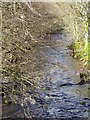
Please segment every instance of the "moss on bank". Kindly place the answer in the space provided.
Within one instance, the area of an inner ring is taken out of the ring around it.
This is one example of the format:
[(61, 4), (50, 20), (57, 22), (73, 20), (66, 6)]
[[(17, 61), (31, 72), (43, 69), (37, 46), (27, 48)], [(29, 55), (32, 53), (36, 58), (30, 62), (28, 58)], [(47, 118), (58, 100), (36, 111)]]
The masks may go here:
[(61, 12), (60, 11), (60, 16), (61, 16), (63, 20), (66, 25), (66, 28), (64, 29), (68, 29), (66, 30), (71, 31), (71, 33), (73, 37), (73, 38), (75, 41), (74, 48), (72, 45), (74, 52), (75, 59), (76, 58), (80, 58), (78, 59), (83, 60), (83, 63), (86, 63), (88, 60), (88, 3), (84, 2), (80, 3), (79, 2), (77, 3), (73, 2), (75, 3), (71, 2), (73, 3), (58, 3), (59, 8)]

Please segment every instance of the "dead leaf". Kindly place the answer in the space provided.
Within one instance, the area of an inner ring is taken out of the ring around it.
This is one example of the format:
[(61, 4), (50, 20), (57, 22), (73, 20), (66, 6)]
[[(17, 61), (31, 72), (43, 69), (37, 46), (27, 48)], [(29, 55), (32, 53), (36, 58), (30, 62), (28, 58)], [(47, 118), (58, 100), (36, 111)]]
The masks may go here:
[(46, 108), (46, 104), (44, 104), (43, 107), (44, 111)]
[(37, 95), (40, 99), (40, 94), (38, 94)]

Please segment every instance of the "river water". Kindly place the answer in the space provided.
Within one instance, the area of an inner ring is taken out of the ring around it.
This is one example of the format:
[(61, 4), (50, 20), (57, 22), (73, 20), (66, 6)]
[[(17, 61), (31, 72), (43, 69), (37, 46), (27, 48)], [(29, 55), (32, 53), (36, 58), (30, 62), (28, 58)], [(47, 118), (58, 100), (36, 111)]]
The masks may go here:
[[(59, 33), (55, 34), (51, 34), (51, 35), (48, 39), (47, 35), (44, 41), (43, 41), (41, 45), (38, 46), (38, 50), (36, 50), (35, 56), (38, 57), (39, 60), (40, 58), (39, 65), (35, 68), (37, 72), (38, 71), (42, 70), (44, 72), (43, 77), (41, 81), (42, 85), (44, 88), (43, 92), (39, 90), (39, 95), (40, 93), (41, 98), (36, 98), (37, 103), (36, 101), (30, 103), (27, 102), (28, 106), (28, 107), (26, 110), (26, 114), (29, 118), (31, 116), (35, 118), (50, 118), (48, 119), (56, 118), (66, 118), (64, 119), (71, 118), (76, 118), (77, 120), (84, 119), (88, 118), (89, 107), (88, 102), (88, 86), (87, 84), (83, 85), (73, 85), (67, 86), (69, 85), (63, 86), (61, 86), (62, 84), (69, 83), (75, 84), (79, 82), (80, 80), (79, 73), (84, 71), (84, 69), (81, 64), (79, 60), (75, 59), (71, 56), (69, 55), (73, 52), (70, 50), (69, 50), (67, 46), (71, 44), (73, 40), (73, 39), (70, 34), (70, 33)], [(14, 105), (11, 105), (4, 108), (3, 109), (3, 110), (7, 109), (7, 111), (4, 116), (17, 117), (23, 116), (23, 112), (22, 112), (21, 108), (20, 108), (16, 106), (16, 110)], [(28, 97), (26, 98), (24, 98), (28, 101)], [(9, 109), (11, 106), (11, 112), (10, 109)]]

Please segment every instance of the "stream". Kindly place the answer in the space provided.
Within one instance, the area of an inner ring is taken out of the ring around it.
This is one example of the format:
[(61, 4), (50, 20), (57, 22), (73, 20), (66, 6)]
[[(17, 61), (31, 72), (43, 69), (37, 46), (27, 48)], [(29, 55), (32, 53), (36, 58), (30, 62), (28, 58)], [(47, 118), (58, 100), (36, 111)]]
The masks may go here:
[[(79, 73), (84, 71), (81, 64), (79, 60), (75, 59), (71, 56), (69, 55), (73, 52), (70, 50), (69, 50), (67, 46), (71, 44), (73, 40), (73, 39), (70, 34), (71, 33), (64, 33), (66, 34), (60, 33), (54, 33), (56, 34), (51, 34), (51, 39), (45, 39), (40, 47), (39, 45), (38, 48), (38, 49), (35, 54), (39, 59), (40, 57), (40, 62), (35, 69), (38, 71), (41, 69), (43, 71), (44, 71), (42, 82), (41, 80), (43, 87), (46, 89), (44, 90), (39, 92), (42, 99), (36, 99), (37, 102), (33, 102), (30, 104), (28, 104), (28, 109), (29, 107), (27, 114), (33, 117), (38, 119), (45, 118), (51, 119), (54, 118), (62, 118), (64, 119), (71, 118), (79, 120), (82, 119), (82, 120), (88, 118), (88, 113), (89, 111), (88, 106), (89, 108), (88, 102), (89, 98), (88, 97), (88, 84), (81, 85), (61, 86), (63, 84), (67, 83), (71, 83), (75, 84), (79, 82), (80, 80), (80, 78)], [(4, 116), (17, 117), (24, 116), (21, 108), (18, 107), (20, 106), (10, 105), (3, 108), (3, 111), (6, 110), (8, 111), (3, 113), (5, 114)], [(11, 110), (12, 112), (9, 111)]]

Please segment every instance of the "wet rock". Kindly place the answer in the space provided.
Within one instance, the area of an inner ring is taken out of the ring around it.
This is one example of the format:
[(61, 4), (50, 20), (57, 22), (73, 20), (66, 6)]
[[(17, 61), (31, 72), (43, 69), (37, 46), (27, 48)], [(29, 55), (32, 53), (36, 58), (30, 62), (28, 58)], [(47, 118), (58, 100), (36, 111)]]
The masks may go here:
[(86, 105), (86, 102), (84, 101), (79, 104), (83, 105)]
[(80, 85), (86, 84), (85, 80), (81, 80), (81, 81), (77, 83)]

